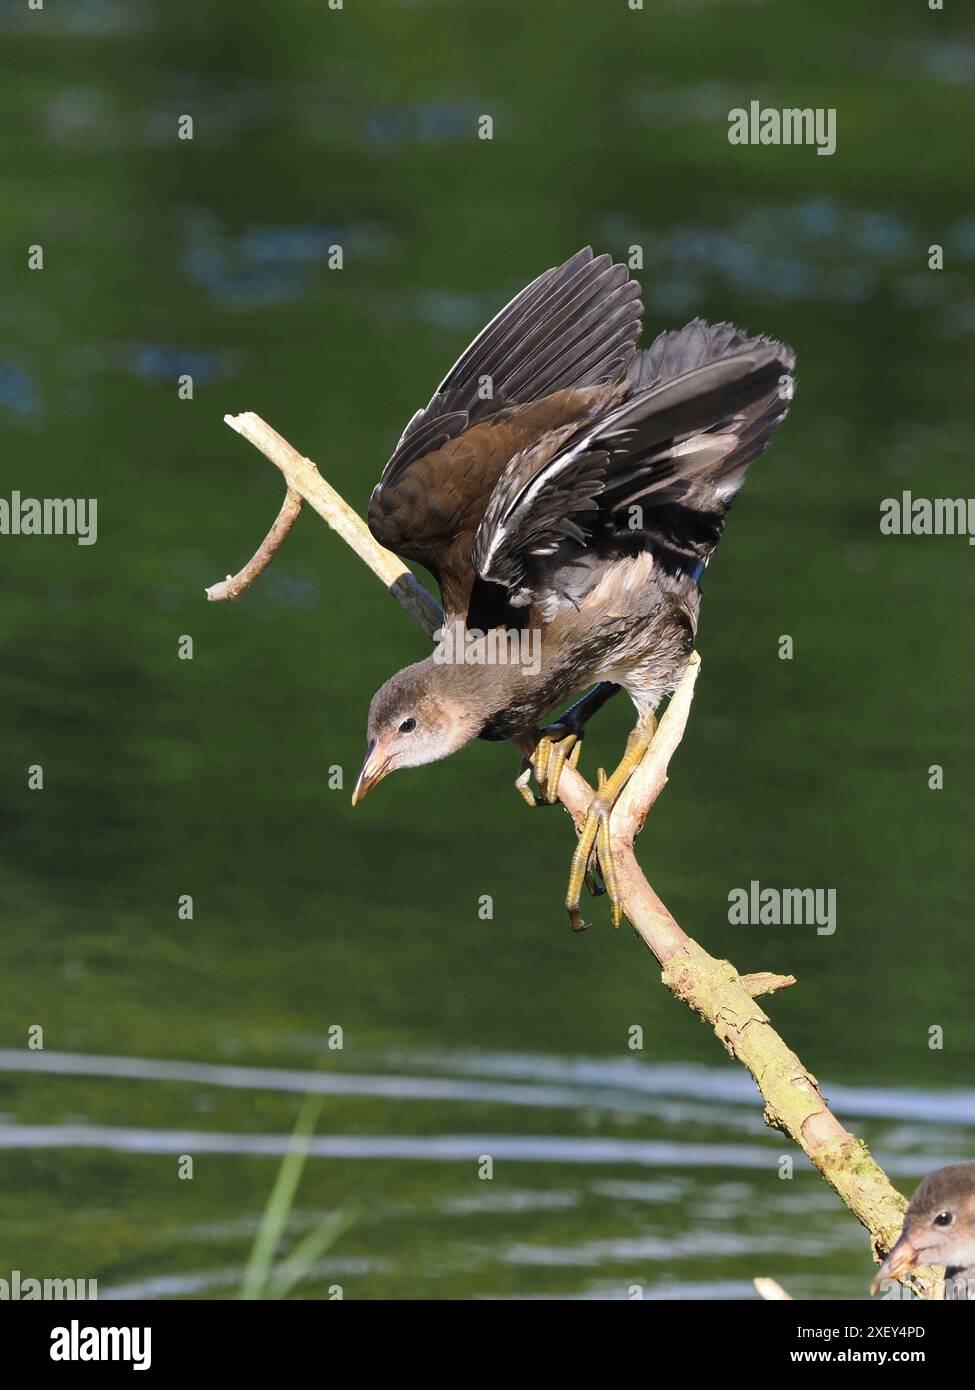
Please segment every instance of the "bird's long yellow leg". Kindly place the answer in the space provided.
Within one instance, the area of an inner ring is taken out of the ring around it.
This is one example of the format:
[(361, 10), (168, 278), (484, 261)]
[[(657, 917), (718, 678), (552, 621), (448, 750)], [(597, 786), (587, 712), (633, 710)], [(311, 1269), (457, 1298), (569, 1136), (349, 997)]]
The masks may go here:
[(619, 927), (622, 915), (621, 901), (613, 859), (610, 823), (613, 807), (649, 748), (656, 730), (656, 719), (652, 715), (639, 723), (629, 736), (624, 756), (619, 765), (608, 779), (603, 768), (598, 769), (597, 791), (589, 807), (572, 860), (565, 902), (573, 931), (583, 931), (586, 927), (579, 909), (580, 896), (594, 849), (610, 903), (613, 926)]

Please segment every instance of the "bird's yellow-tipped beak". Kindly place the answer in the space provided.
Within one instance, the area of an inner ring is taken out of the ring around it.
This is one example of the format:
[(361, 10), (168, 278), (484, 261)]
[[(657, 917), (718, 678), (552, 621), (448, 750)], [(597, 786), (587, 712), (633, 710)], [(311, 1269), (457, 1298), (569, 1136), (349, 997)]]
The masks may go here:
[(915, 1269), (919, 1262), (917, 1250), (907, 1235), (902, 1234), (879, 1269), (871, 1285), (871, 1294), (875, 1294), (884, 1280), (900, 1278)]
[(365, 759), (359, 774), (352, 796), (352, 803), (353, 807), (364, 798), (368, 791), (380, 782), (385, 776), (389, 770), (390, 758), (376, 751), (375, 743), (370, 743), (367, 747)]

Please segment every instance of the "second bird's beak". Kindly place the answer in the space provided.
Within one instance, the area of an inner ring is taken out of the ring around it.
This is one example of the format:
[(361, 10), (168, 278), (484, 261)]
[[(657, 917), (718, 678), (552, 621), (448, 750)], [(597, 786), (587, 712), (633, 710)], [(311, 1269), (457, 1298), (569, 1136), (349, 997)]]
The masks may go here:
[(375, 742), (373, 741), (368, 744), (364, 761), (357, 780), (352, 796), (352, 803), (353, 807), (364, 798), (368, 791), (382, 780), (389, 770), (390, 758), (377, 752)]
[(902, 1234), (879, 1269), (871, 1285), (871, 1294), (875, 1294), (883, 1281), (890, 1279), (896, 1279), (912, 1271), (919, 1264), (918, 1253), (908, 1235)]

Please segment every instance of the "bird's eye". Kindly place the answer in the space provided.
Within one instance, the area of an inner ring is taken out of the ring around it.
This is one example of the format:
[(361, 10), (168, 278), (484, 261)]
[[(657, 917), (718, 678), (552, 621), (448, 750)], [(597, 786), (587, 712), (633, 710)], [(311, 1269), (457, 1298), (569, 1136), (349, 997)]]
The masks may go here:
[(953, 1213), (946, 1210), (938, 1213), (934, 1219), (934, 1225), (941, 1227), (947, 1227), (953, 1222)]
[(415, 718), (410, 717), (401, 724), (399, 728), (399, 733), (409, 733), (415, 730), (416, 726), (416, 722)]

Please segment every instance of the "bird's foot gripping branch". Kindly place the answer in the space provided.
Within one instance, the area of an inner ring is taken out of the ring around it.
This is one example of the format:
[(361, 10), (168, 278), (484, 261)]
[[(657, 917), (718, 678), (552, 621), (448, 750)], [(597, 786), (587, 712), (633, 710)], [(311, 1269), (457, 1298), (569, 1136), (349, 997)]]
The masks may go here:
[(629, 737), (624, 758), (609, 778), (600, 766), (595, 796), (590, 803), (571, 864), (566, 900), (572, 930), (580, 931), (587, 928), (580, 911), (580, 899), (583, 882), (591, 872), (593, 863), (598, 866), (609, 901), (613, 926), (620, 927), (623, 903), (614, 863), (612, 819), (617, 802), (632, 775), (640, 765), (650, 749), (656, 728), (656, 717), (649, 716), (639, 724)]
[[(813, 1077), (783, 1041), (756, 1000), (794, 983), (793, 977), (761, 972), (741, 975), (731, 963), (713, 958), (684, 932), (651, 887), (636, 860), (634, 844), (648, 812), (666, 784), (669, 762), (683, 738), (701, 662), (693, 656), (651, 740), (612, 810), (612, 843), (606, 847), (606, 860), (612, 864), (621, 909), (662, 968), (663, 982), (711, 1027), (726, 1050), (749, 1070), (764, 1098), (766, 1121), (790, 1136), (869, 1232), (873, 1256), (879, 1261), (892, 1249), (901, 1231), (906, 1203), (861, 1141), (832, 1114)], [(361, 558), (429, 637), (442, 623), (441, 608), (401, 561), (377, 543), (360, 517), (325, 480), (314, 465), (254, 413), (225, 417), (228, 424), (261, 452), (283, 475), (287, 491), (281, 513), (252, 559), (239, 573), (206, 591), (211, 600), (237, 598), (266, 567), (282, 543), (300, 511), (299, 500), (308, 503)], [(586, 826), (595, 793), (567, 758), (558, 777), (557, 796), (581, 833)], [(936, 1297), (939, 1286), (934, 1270), (914, 1269), (909, 1276), (913, 1290), (922, 1297)], [(536, 755), (533, 741), (518, 742), (526, 760)]]

